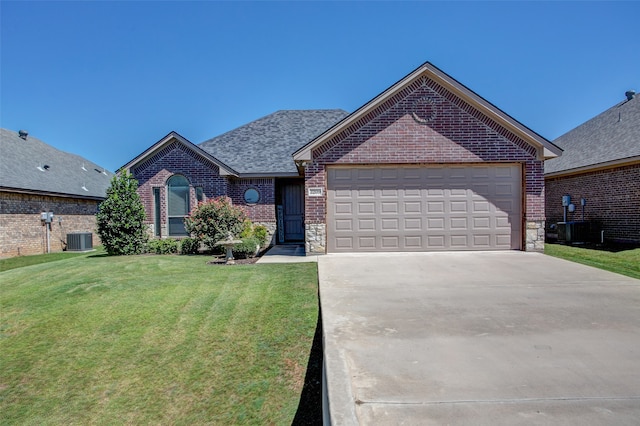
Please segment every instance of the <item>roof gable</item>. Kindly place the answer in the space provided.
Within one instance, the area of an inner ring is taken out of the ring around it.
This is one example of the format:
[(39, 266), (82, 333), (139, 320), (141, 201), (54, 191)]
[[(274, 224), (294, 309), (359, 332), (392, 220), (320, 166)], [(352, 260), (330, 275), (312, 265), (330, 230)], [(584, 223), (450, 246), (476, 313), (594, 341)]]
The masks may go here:
[(427, 62), (390, 87), (370, 101), (300, 149), (294, 153), (294, 160), (304, 162), (312, 159), (312, 152), (317, 149), (322, 150), (323, 145), (329, 142), (342, 132), (352, 129), (377, 110), (383, 109), (385, 104), (396, 95), (421, 79), (427, 78), (449, 91), (456, 97), (487, 117), (506, 130), (511, 132), (536, 149), (537, 155), (540, 160), (559, 156), (563, 151), (546, 139), (520, 123), (484, 99), (431, 64)]
[(197, 155), (214, 164), (219, 168), (221, 176), (229, 175), (233, 176), (237, 176), (238, 172), (209, 153), (203, 150), (176, 132), (172, 131), (142, 153), (120, 168), (123, 169), (130, 170), (136, 166), (150, 159), (155, 155), (162, 151), (166, 146), (174, 142), (179, 144)]
[(298, 171), (291, 157), (292, 153), (348, 115), (346, 111), (338, 109), (330, 110), (281, 110), (273, 113), (203, 142), (199, 146), (204, 150), (222, 160), (243, 175), (298, 176)]
[(20, 137), (18, 133), (7, 129), (0, 129), (0, 188), (7, 190), (19, 192), (44, 193), (55, 195), (94, 199), (104, 199), (114, 173), (80, 156), (59, 150), (30, 135), (24, 139)]
[(640, 96), (636, 96), (631, 99), (621, 102), (559, 137), (553, 142), (565, 150), (563, 157), (545, 163), (545, 175), (562, 174), (592, 169), (614, 164), (619, 164), (640, 159)]

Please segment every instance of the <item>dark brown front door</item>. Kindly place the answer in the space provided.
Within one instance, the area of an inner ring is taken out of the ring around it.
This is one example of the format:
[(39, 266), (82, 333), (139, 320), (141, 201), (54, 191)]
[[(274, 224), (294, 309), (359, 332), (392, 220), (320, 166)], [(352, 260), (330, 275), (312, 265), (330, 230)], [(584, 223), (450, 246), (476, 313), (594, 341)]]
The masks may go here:
[(283, 185), (282, 190), (282, 196), (284, 215), (283, 213), (284, 235), (285, 242), (292, 241), (304, 241), (304, 183), (288, 183)]

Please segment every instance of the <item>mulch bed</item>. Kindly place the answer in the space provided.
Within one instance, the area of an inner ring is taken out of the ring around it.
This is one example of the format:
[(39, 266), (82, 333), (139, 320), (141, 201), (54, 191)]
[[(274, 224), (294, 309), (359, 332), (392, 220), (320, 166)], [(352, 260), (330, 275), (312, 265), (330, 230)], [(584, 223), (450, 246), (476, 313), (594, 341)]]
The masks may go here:
[[(241, 259), (234, 259), (235, 264), (252, 264), (256, 263), (259, 259), (261, 257), (257, 256), (253, 258)], [(220, 265), (227, 266), (225, 262), (225, 256), (221, 255), (223, 256), (215, 257), (206, 264), (213, 265)], [(233, 265), (228, 265), (228, 266), (232, 266)]]

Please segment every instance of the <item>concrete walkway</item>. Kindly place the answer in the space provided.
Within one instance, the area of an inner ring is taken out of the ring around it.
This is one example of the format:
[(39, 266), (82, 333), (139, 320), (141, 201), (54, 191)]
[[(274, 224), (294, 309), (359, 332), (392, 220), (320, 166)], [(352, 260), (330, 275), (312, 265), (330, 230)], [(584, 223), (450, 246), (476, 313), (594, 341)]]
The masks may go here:
[(318, 256), (306, 256), (305, 253), (304, 245), (300, 244), (288, 244), (284, 245), (277, 245), (270, 248), (256, 263), (290, 263), (313, 262), (317, 262)]
[(640, 421), (640, 281), (540, 254), (514, 252), (501, 252), (339, 255), (326, 255), (319, 258), (320, 293), (323, 321), (326, 385), (329, 419), (333, 425), (421, 425), (425, 424), (496, 425), (566, 424), (587, 425), (637, 425)]

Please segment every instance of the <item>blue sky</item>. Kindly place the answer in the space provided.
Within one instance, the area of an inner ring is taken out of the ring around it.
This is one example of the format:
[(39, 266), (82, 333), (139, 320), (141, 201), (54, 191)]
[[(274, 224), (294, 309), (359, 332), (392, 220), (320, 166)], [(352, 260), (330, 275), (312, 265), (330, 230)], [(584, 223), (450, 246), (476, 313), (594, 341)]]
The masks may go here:
[(60, 149), (75, 153), (111, 170), (117, 169), (174, 129), (196, 144), (280, 109), (340, 108), (352, 112), (427, 60), (550, 141), (622, 100), (627, 89), (640, 90), (640, 33), (638, 29), (640, 2), (153, 2), (15, 2), (1, 0), (0, 5), (1, 42), (0, 71), (0, 125), (6, 129), (27, 129), (31, 134)]

